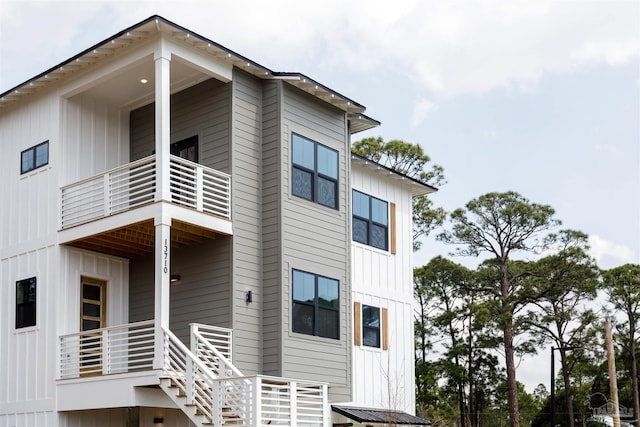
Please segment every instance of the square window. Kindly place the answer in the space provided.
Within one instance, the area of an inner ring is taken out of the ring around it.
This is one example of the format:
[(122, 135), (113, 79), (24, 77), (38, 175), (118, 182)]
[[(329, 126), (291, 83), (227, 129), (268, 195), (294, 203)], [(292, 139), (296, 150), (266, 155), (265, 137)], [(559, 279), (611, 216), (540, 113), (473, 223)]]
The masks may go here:
[(293, 133), (292, 138), (292, 176), (291, 191), (293, 195), (336, 209), (338, 208), (338, 151), (332, 149), (309, 139)]
[(292, 331), (299, 333), (335, 339), (339, 339), (339, 284), (337, 280), (293, 269), (292, 278), (293, 295), (292, 316)]
[(16, 329), (28, 327), (36, 325), (36, 277), (22, 280), (16, 282), (16, 310), (15, 325)]
[(352, 190), (352, 205), (353, 209), (352, 220), (352, 237), (354, 241), (365, 244), (384, 250), (388, 250), (388, 203), (384, 201), (360, 192), (356, 190)]

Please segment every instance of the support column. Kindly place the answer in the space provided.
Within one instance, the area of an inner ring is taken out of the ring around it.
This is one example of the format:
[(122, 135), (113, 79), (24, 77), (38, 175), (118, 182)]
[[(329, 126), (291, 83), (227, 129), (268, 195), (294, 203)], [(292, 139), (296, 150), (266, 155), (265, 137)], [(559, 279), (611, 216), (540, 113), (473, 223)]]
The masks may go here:
[(169, 175), (170, 155), (170, 53), (165, 44), (164, 40), (160, 40), (160, 44), (154, 56), (155, 66), (155, 141), (156, 163), (156, 190), (155, 201), (163, 200), (170, 201)]
[(171, 240), (171, 219), (162, 217), (156, 219), (154, 224), (155, 228), (155, 246), (154, 263), (155, 275), (155, 298), (154, 311), (155, 325), (154, 368), (159, 369), (163, 367), (164, 347), (164, 335), (162, 328), (169, 329), (170, 292)]

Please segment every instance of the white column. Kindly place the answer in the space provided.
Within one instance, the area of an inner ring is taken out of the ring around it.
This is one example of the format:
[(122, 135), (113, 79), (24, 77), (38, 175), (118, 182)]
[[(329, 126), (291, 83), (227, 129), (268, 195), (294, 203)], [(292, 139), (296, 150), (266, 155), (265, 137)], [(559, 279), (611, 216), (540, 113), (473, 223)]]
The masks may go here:
[(170, 218), (161, 217), (156, 219), (154, 224), (155, 228), (155, 298), (154, 311), (155, 325), (154, 368), (158, 369), (163, 367), (164, 347), (164, 336), (162, 328), (169, 328), (170, 291), (171, 241), (170, 231), (171, 220)]
[(160, 39), (160, 44), (154, 56), (155, 66), (155, 141), (156, 163), (156, 192), (155, 201), (164, 200), (170, 201), (169, 177), (170, 135), (170, 53), (167, 48), (164, 41)]

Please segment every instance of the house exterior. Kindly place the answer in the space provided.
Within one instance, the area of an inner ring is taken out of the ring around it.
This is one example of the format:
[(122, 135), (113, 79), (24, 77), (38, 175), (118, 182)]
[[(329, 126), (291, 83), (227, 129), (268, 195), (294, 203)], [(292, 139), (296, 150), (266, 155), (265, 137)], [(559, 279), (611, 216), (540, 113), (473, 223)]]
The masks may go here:
[(350, 153), (351, 136), (379, 124), (363, 114), (366, 108), (300, 73), (277, 73), (161, 17), (152, 16), (0, 95), (0, 172), (4, 183), (0, 222), (0, 427), (37, 426), (345, 425), (423, 423), (414, 414), (411, 197), (436, 190)]

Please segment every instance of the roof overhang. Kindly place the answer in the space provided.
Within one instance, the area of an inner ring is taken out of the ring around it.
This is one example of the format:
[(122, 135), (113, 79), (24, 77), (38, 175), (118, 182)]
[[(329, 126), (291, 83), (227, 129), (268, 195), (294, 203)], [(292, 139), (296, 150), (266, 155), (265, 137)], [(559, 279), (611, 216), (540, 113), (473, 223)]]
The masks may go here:
[(40, 90), (80, 72), (90, 66), (110, 58), (134, 45), (161, 34), (170, 39), (195, 47), (205, 55), (209, 55), (218, 60), (222, 60), (262, 79), (281, 79), (347, 113), (349, 118), (351, 134), (380, 125), (376, 121), (361, 114), (366, 110), (364, 106), (302, 74), (289, 72), (275, 72), (209, 39), (157, 15), (155, 15), (118, 33), (32, 78), (0, 94), (0, 108), (6, 107)]
[(384, 174), (395, 178), (400, 181), (410, 189), (412, 196), (418, 196), (436, 192), (439, 189), (414, 178), (391, 169), (374, 161), (353, 153), (351, 153), (351, 162), (357, 164), (369, 169), (369, 170)]
[(427, 426), (433, 424), (429, 421), (421, 418), (398, 410), (376, 409), (353, 407), (332, 405), (332, 410), (337, 413), (359, 423), (376, 424), (385, 424), (394, 425), (399, 424), (404, 425)]

